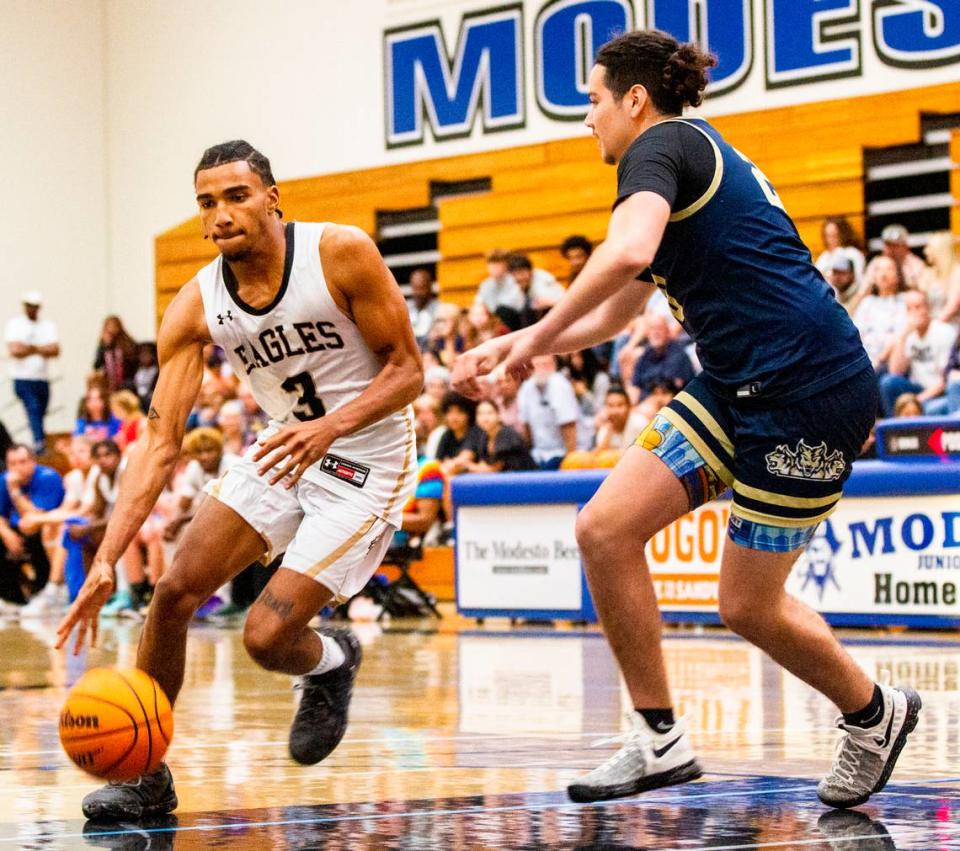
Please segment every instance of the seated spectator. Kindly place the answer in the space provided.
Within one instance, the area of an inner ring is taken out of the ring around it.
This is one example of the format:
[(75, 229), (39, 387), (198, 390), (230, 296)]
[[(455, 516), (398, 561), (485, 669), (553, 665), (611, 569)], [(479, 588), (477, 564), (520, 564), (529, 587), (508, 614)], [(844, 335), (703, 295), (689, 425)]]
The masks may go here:
[(243, 404), (243, 413), (246, 429), (251, 443), (256, 441), (258, 435), (269, 424), (269, 417), (259, 406), (248, 385), (241, 382), (237, 389), (237, 399)]
[(693, 367), (683, 345), (678, 341), (670, 339), (670, 330), (667, 320), (659, 314), (646, 315), (647, 347), (634, 366), (631, 385), (628, 390), (632, 403), (636, 404), (646, 396), (653, 385), (666, 383), (673, 387), (675, 392), (681, 390), (694, 374)]
[(583, 235), (572, 235), (563, 240), (560, 250), (562, 255), (568, 264), (567, 286), (573, 282), (584, 266), (592, 253), (593, 243)]
[(849, 260), (855, 283), (859, 283), (863, 275), (865, 259), (858, 245), (858, 240), (852, 227), (844, 216), (829, 217), (823, 221), (821, 232), (824, 250), (816, 259), (815, 264), (823, 276), (830, 282), (830, 275), (834, 268), (834, 264), (843, 258)]
[(223, 403), (217, 416), (217, 426), (222, 436), (223, 448), (224, 452), (239, 457), (256, 439), (247, 431), (246, 427), (243, 402), (238, 399), (234, 399)]
[[(524, 294), (508, 269), (508, 253), (500, 249), (496, 249), (488, 253), (486, 259), (488, 276), (478, 285), (477, 298), (485, 304), (490, 313), (500, 315), (501, 308), (506, 308), (518, 316), (523, 309), (525, 301)], [(513, 324), (506, 321), (507, 326)]]
[(531, 455), (541, 470), (557, 470), (565, 455), (577, 449), (577, 424), (580, 417), (580, 408), (572, 383), (557, 370), (557, 363), (552, 355), (532, 358), (533, 374), (521, 385), (518, 394), (519, 415), (525, 440), (531, 447)]
[(613, 385), (608, 391), (603, 409), (599, 418), (600, 423), (595, 451), (602, 452), (609, 450), (623, 451), (631, 446), (650, 420), (637, 410), (631, 408), (628, 392), (620, 385)]
[(50, 578), (46, 585), (21, 611), (21, 617), (41, 616), (47, 612), (63, 610), (68, 601), (64, 567), (67, 553), (62, 544), (62, 524), (68, 518), (78, 513), (81, 509), (87, 476), (93, 465), (92, 454), (93, 441), (84, 436), (75, 436), (70, 439), (66, 452), (70, 466), (69, 472), (63, 477), (64, 499), (59, 507), (49, 510), (38, 510), (24, 514), (20, 519), (20, 529), (25, 534), (33, 534), (43, 529), (45, 539), (48, 531), (53, 531), (50, 536), (55, 542), (50, 548)]
[(923, 252), (929, 264), (920, 282), (920, 289), (926, 293), (932, 314), (942, 321), (960, 324), (960, 262), (957, 239), (950, 231), (932, 234)]
[(129, 386), (138, 367), (137, 350), (136, 343), (127, 332), (118, 316), (110, 315), (104, 320), (93, 366), (94, 370), (104, 381), (107, 394)]
[(930, 310), (925, 294), (919, 291), (908, 291), (904, 296), (907, 320), (905, 329), (897, 336), (889, 358), (889, 373), (880, 378), (881, 403), (884, 416), (892, 416), (895, 401), (902, 393), (915, 393), (927, 413), (947, 413), (945, 372), (957, 337), (957, 329), (950, 324), (931, 319)]
[(442, 303), (438, 306), (433, 325), (428, 336), (427, 351), (431, 353), (443, 367), (450, 368), (457, 356), (465, 350), (464, 341), (459, 332), (460, 308), (452, 304)]
[(400, 529), (394, 533), (391, 549), (407, 547), (413, 541), (426, 537), (437, 524), (441, 516), (441, 509), (445, 488), (445, 478), (439, 462), (419, 452), (420, 447), (424, 445), (427, 434), (425, 426), (420, 422), (416, 428), (418, 451), (418, 476), (415, 492), (404, 507)]
[(495, 337), (502, 335), (508, 331), (499, 318), (490, 312), (482, 301), (476, 300), (469, 309), (462, 326), (463, 350), (469, 350)]
[(187, 419), (186, 430), (188, 432), (198, 428), (216, 428), (218, 416), (225, 400), (219, 391), (219, 382), (210, 382), (201, 385), (196, 402)]
[(187, 434), (183, 447), (185, 455), (190, 459), (182, 475), (178, 478), (175, 488), (177, 499), (177, 512), (169, 521), (163, 534), (164, 540), (174, 541), (180, 530), (194, 515), (204, 498), (206, 484), (219, 478), (241, 459), (238, 455), (225, 451), (223, 437), (217, 429), (205, 427), (196, 429)]
[(411, 295), (406, 299), (410, 319), (418, 345), (421, 351), (426, 350), (430, 331), (433, 325), (437, 310), (440, 302), (434, 295), (434, 285), (433, 276), (430, 270), (426, 268), (418, 268), (411, 273), (409, 283)]
[(62, 503), (64, 495), (63, 483), (59, 474), (51, 468), (37, 463), (35, 451), (26, 445), (14, 444), (6, 452), (6, 472), (0, 476), (0, 614), (17, 614), (29, 595), (44, 589), (50, 574), (50, 563), (38, 528), (28, 532), (19, 525), (22, 517), (55, 509)]
[(442, 405), (442, 401), (449, 391), (450, 379), (450, 371), (444, 366), (430, 368), (425, 374), (424, 383), (424, 390), (425, 394), (433, 398), (437, 405)]
[(485, 439), (484, 433), (475, 425), (476, 403), (456, 392), (450, 391), (444, 396), (441, 406), (446, 426), (446, 430), (441, 437), (438, 445), (436, 458), (440, 463), (446, 477), (467, 471), (469, 464), (475, 461), (481, 445)]
[(468, 471), (473, 472), (512, 472), (534, 470), (536, 466), (521, 435), (510, 427), (501, 423), (499, 411), (495, 403), (489, 400), (478, 402), (476, 413), (477, 426), (484, 432), (485, 438), (477, 450), (475, 461), (468, 464)]
[(491, 383), (490, 398), (494, 400), (498, 407), (501, 422), (519, 432), (522, 428), (519, 412), (518, 399), (519, 386), (514, 378), (504, 370), (499, 369), (492, 374), (490, 379)]
[(954, 415), (960, 414), (960, 337), (958, 337), (951, 351), (944, 373), (946, 388), (946, 411), (941, 410), (935, 411), (939, 415), (945, 414)]
[(220, 396), (221, 401), (234, 398), (239, 381), (226, 360), (221, 348), (214, 344), (207, 344), (203, 350), (205, 365), (201, 388)]
[(435, 460), (437, 448), (441, 437), (446, 430), (446, 426), (440, 423), (441, 408), (440, 403), (431, 395), (424, 393), (415, 400), (413, 404), (416, 428), (423, 428), (425, 437), (417, 443), (419, 454), (425, 458)]
[(82, 402), (74, 430), (74, 435), (83, 435), (95, 441), (105, 440), (114, 437), (122, 426), (120, 419), (113, 415), (108, 408), (106, 396), (100, 382), (91, 382)]
[(855, 266), (848, 256), (841, 254), (835, 256), (825, 277), (833, 289), (840, 304), (846, 307), (851, 303), (859, 290), (856, 279)]
[(650, 422), (675, 396), (677, 392), (673, 384), (666, 382), (658, 382), (648, 388), (648, 394), (636, 408), (639, 415)]
[(137, 344), (137, 355), (138, 367), (133, 377), (133, 389), (139, 400), (143, 413), (148, 413), (153, 392), (155, 388), (159, 373), (157, 349), (156, 344), (151, 342)]
[(140, 400), (131, 390), (122, 390), (111, 394), (110, 401), (111, 415), (121, 421), (121, 425), (114, 437), (120, 448), (124, 450), (135, 442), (145, 427), (147, 421), (140, 407)]
[(878, 262), (882, 256), (893, 259), (900, 269), (906, 287), (910, 289), (918, 289), (925, 273), (926, 265), (923, 260), (911, 251), (909, 245), (909, 233), (904, 226), (897, 224), (891, 224), (884, 228), (881, 235), (883, 243), (882, 254), (870, 260), (864, 271), (862, 286), (869, 287), (877, 283), (876, 279)]
[(875, 369), (879, 372), (885, 371), (894, 341), (906, 326), (906, 312), (903, 295), (906, 289), (900, 270), (895, 261), (889, 257), (883, 256), (874, 259), (872, 283), (866, 281), (851, 305), (856, 304), (852, 313), (854, 322), (860, 332), (861, 339)]
[(518, 327), (526, 327), (534, 323), (563, 297), (565, 289), (549, 271), (534, 267), (528, 256), (520, 253), (513, 253), (508, 256), (507, 264), (509, 272), (517, 283), (524, 295), (524, 304), (519, 314), (520, 322)]
[(918, 398), (916, 394), (907, 392), (898, 396), (894, 404), (893, 411), (893, 416), (897, 418), (922, 416), (924, 412), (923, 404)]

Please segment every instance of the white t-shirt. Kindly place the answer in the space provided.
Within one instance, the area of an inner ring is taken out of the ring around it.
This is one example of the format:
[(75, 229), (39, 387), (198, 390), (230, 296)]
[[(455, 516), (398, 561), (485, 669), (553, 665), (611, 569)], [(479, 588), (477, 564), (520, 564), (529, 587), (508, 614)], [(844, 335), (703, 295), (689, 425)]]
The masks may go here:
[(528, 290), (528, 297), (534, 306), (545, 302), (551, 305), (554, 304), (562, 298), (565, 292), (564, 288), (551, 273), (544, 269), (534, 268)]
[(904, 352), (910, 363), (909, 379), (927, 389), (942, 377), (957, 335), (957, 329), (951, 324), (932, 319), (925, 335), (921, 338), (915, 330), (905, 338)]
[(854, 322), (860, 332), (863, 344), (869, 356), (874, 363), (879, 359), (888, 343), (906, 327), (906, 310), (902, 292), (892, 296), (867, 296), (861, 302), (854, 315)]
[(189, 461), (184, 472), (177, 485), (177, 497), (188, 497), (196, 507), (198, 496), (203, 494), (205, 486), (209, 482), (222, 476), (228, 469), (241, 460), (239, 455), (224, 452), (222, 456), (217, 471), (213, 473), (207, 473), (196, 458)]
[(63, 505), (70, 506), (78, 506), (82, 503), (86, 485), (85, 476), (82, 470), (78, 469), (71, 469), (63, 478), (64, 489), (65, 493)]
[[(56, 327), (53, 322), (46, 320), (31, 321), (26, 315), (18, 315), (7, 321), (5, 328), (5, 343), (15, 342), (37, 346), (54, 344), (58, 342)], [(39, 354), (33, 354), (23, 358), (9, 357), (9, 376), (16, 380), (48, 380), (47, 358)]]
[(491, 313), (495, 313), (498, 307), (503, 306), (519, 311), (523, 309), (525, 302), (524, 293), (510, 273), (498, 279), (491, 277), (484, 279), (478, 287), (477, 298), (483, 302)]
[(555, 372), (547, 375), (544, 383), (544, 375), (534, 375), (523, 382), (518, 393), (518, 407), (520, 419), (530, 430), (533, 457), (538, 463), (566, 455), (567, 451), (560, 429), (561, 425), (580, 421), (580, 407), (572, 384), (564, 375)]

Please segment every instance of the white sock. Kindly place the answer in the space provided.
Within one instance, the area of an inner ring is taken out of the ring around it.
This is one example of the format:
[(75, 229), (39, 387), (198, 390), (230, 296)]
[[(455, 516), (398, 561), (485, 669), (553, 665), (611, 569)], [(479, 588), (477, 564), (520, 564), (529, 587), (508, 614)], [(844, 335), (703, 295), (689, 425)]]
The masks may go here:
[(306, 676), (318, 675), (326, 673), (339, 667), (345, 662), (345, 654), (339, 643), (333, 637), (326, 635), (318, 634), (322, 644), (323, 654), (319, 663), (313, 670), (307, 672)]

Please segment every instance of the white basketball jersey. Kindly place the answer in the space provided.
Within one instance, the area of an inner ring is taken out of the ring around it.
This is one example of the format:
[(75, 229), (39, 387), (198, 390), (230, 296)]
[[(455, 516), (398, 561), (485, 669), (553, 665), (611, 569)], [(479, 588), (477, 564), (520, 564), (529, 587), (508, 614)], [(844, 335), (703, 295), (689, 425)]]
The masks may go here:
[[(329, 291), (320, 262), (319, 245), (324, 223), (287, 223), (283, 280), (274, 301), (262, 308), (254, 308), (241, 301), (234, 276), (221, 256), (197, 273), (206, 319), (214, 343), (221, 347), (234, 372), (249, 385), (258, 403), (271, 418), (271, 427), (261, 434), (268, 438), (282, 425), (315, 419), (340, 408), (366, 389), (383, 366), (367, 345), (355, 323), (341, 312)], [(333, 443), (327, 455), (305, 472), (303, 477), (350, 498), (370, 502), (372, 512), (399, 527), (403, 506), (415, 487), (417, 466), (412, 408), (408, 407)], [(255, 444), (244, 458), (249, 458), (257, 449)]]

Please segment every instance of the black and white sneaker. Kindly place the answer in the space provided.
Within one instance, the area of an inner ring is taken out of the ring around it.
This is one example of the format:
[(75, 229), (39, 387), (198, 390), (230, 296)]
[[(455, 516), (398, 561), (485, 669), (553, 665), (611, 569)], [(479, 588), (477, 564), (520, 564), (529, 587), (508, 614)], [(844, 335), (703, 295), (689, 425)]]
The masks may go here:
[(320, 633), (332, 637), (342, 648), (345, 658), (344, 663), (335, 669), (319, 675), (303, 676), (294, 687), (302, 692), (300, 704), (290, 731), (289, 748), (292, 758), (302, 765), (313, 765), (327, 757), (338, 745), (346, 732), (349, 706), (354, 682), (362, 657), (361, 645), (352, 631), (327, 628), (317, 629)]
[(151, 774), (141, 776), (131, 781), (119, 782), (113, 781), (89, 794), (83, 799), (82, 809), (85, 817), (99, 822), (127, 820), (136, 820), (149, 815), (160, 815), (172, 812), (178, 804), (172, 776), (166, 764), (162, 763), (158, 770)]
[(627, 715), (631, 728), (626, 734), (607, 741), (623, 742), (622, 747), (599, 767), (570, 784), (567, 791), (570, 798), (577, 802), (592, 802), (634, 795), (641, 792), (691, 781), (700, 777), (702, 772), (687, 738), (684, 722), (681, 718), (669, 731), (662, 733), (651, 728), (639, 712), (633, 711)]
[(847, 733), (840, 741), (831, 771), (818, 785), (818, 796), (823, 803), (836, 808), (850, 808), (864, 803), (875, 793), (883, 789), (887, 782), (910, 732), (915, 728), (922, 704), (920, 697), (913, 689), (880, 685), (884, 703), (884, 714), (876, 725), (865, 728), (845, 724), (842, 716), (837, 719), (837, 726)]

